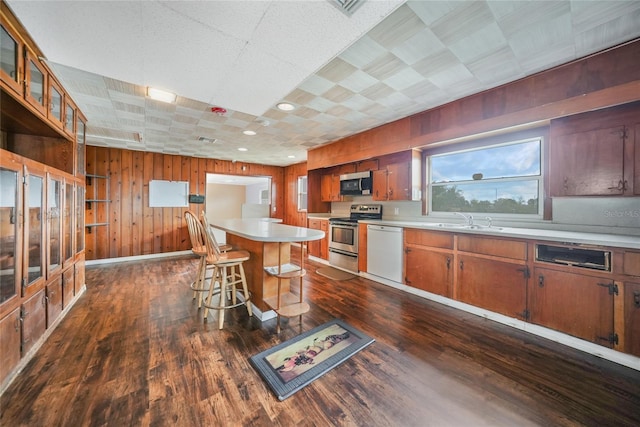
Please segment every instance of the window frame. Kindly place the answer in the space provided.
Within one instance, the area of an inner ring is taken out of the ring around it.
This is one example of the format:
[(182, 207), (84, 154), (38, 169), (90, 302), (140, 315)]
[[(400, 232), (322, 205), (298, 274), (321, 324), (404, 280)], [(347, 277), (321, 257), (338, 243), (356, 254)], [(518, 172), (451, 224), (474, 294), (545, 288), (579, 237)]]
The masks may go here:
[[(298, 176), (296, 182), (297, 212), (306, 212), (308, 209), (308, 178), (307, 174), (302, 176)], [(301, 207), (301, 201), (303, 194), (306, 202), (304, 207)], [(301, 181), (305, 182), (305, 189), (303, 192), (301, 189)]]
[[(436, 218), (451, 218), (455, 211), (433, 211), (433, 184), (431, 180), (432, 169), (431, 164), (431, 157), (492, 148), (518, 144), (538, 140), (540, 145), (540, 171), (539, 175), (522, 176), (506, 178), (489, 178), (481, 181), (486, 182), (512, 182), (538, 180), (538, 209), (536, 214), (526, 214), (483, 212), (462, 212), (479, 218), (486, 217), (501, 219), (533, 221), (547, 219), (548, 214), (547, 181), (548, 160), (547, 153), (548, 130), (536, 129), (532, 131), (505, 134), (498, 137), (467, 140), (463, 142), (447, 144), (442, 144), (433, 148), (426, 147), (423, 153), (424, 172), (422, 177), (426, 196), (423, 208), (426, 215)], [(435, 185), (452, 185), (476, 182), (470, 179), (465, 181), (455, 181), (447, 183), (439, 183)]]

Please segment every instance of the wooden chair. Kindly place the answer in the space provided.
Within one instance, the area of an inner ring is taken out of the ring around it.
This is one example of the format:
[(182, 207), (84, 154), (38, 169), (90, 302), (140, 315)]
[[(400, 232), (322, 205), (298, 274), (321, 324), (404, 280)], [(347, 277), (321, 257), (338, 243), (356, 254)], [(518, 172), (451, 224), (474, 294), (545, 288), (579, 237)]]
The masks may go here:
[(198, 308), (202, 307), (203, 293), (209, 290), (206, 281), (207, 262), (206, 257), (207, 253), (206, 242), (206, 238), (203, 232), (200, 222), (195, 213), (188, 210), (184, 212), (184, 217), (187, 224), (192, 247), (192, 252), (199, 257), (199, 262), (195, 280), (189, 285), (193, 292), (193, 298), (198, 300)]
[[(199, 263), (196, 275), (196, 279), (191, 283), (190, 287), (193, 291), (193, 299), (198, 299), (198, 308), (202, 307), (203, 294), (209, 290), (208, 280), (212, 281), (213, 275), (207, 276), (207, 271), (213, 269), (213, 265), (209, 264), (207, 260), (206, 235), (203, 233), (204, 228), (200, 226), (200, 221), (194, 212), (188, 210), (184, 212), (184, 217), (187, 224), (192, 247), (192, 252), (199, 257)], [(218, 247), (223, 253), (233, 248), (229, 245), (223, 245)]]
[[(246, 305), (249, 316), (252, 316), (252, 311), (250, 299), (250, 295), (243, 266), (243, 262), (248, 260), (250, 256), (249, 252), (242, 250), (233, 250), (225, 252), (222, 251), (216, 241), (212, 231), (203, 212), (200, 226), (206, 238), (205, 240), (207, 253), (206, 258), (206, 262), (214, 267), (214, 271), (213, 276), (220, 285), (217, 289), (214, 285), (210, 286), (207, 298), (203, 305), (205, 307), (204, 318), (207, 319), (209, 309), (218, 310), (218, 325), (219, 329), (223, 329), (225, 310), (237, 307), (241, 305)], [(237, 301), (237, 290), (236, 285), (242, 284), (243, 301)], [(218, 303), (214, 305), (213, 298), (216, 294), (218, 297)], [(227, 299), (230, 299), (231, 304), (227, 304)]]
[[(280, 333), (280, 318), (285, 317), (289, 318), (299, 316), (300, 323), (302, 320), (302, 315), (310, 310), (310, 305), (303, 300), (303, 278), (306, 274), (304, 267), (304, 244), (300, 243), (300, 266), (282, 261), (282, 249), (278, 249), (278, 266), (265, 267), (265, 271), (269, 274), (277, 278), (277, 292), (275, 296), (264, 298), (264, 302), (277, 313), (277, 325), (276, 332)], [(291, 292), (291, 286), (294, 279), (298, 279), (298, 288), (297, 295)], [(286, 290), (283, 284), (283, 280), (289, 280), (289, 286)]]

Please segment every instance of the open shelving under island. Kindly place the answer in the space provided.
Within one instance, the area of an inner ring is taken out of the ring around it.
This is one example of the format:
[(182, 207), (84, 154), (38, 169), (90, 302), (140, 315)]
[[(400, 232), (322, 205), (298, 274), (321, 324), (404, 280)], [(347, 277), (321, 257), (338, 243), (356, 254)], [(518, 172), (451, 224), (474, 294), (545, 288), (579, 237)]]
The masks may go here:
[[(262, 313), (261, 321), (272, 317), (265, 314), (272, 310), (285, 317), (292, 317), (302, 314), (308, 310), (308, 306), (297, 293), (292, 292), (291, 279), (300, 278), (305, 274), (304, 265), (303, 246), (305, 242), (323, 239), (325, 232), (318, 230), (281, 224), (273, 221), (261, 219), (232, 219), (213, 221), (210, 226), (227, 232), (227, 243), (236, 248), (248, 251), (252, 257), (243, 264), (253, 305)], [(300, 243), (301, 254), (299, 266), (291, 263), (291, 243)], [(280, 287), (280, 301), (278, 304), (278, 291)]]

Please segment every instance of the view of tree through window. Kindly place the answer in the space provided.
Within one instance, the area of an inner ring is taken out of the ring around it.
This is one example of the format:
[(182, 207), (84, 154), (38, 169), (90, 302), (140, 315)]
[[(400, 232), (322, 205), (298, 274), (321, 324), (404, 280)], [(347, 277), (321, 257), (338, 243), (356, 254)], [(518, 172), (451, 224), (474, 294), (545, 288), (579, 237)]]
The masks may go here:
[(521, 214), (538, 215), (542, 212), (539, 201), (542, 186), (541, 159), (541, 139), (535, 139), (508, 144), (485, 147), (478, 149), (429, 156), (431, 175), (429, 179), (431, 192), (430, 202), (432, 212), (468, 212), (502, 214)]

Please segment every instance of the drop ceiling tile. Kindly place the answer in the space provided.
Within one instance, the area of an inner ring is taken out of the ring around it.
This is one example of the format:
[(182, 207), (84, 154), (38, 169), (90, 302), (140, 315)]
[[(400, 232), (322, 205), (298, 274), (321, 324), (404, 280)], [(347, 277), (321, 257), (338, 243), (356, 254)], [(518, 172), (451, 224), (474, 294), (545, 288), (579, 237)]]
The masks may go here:
[(376, 102), (378, 99), (384, 98), (392, 94), (394, 90), (384, 83), (381, 82), (367, 89), (360, 94)]
[(485, 1), (474, 1), (470, 2), (458, 2), (455, 9), (432, 24), (430, 27), (434, 34), (446, 45), (453, 44), (486, 26), (490, 24), (494, 21), (494, 17), (490, 9)]
[(424, 80), (424, 76), (413, 69), (409, 67), (405, 67), (392, 75), (386, 79), (383, 80), (383, 82), (393, 89), (397, 91), (403, 91), (408, 88)]
[(458, 64), (438, 73), (433, 74), (427, 79), (434, 85), (444, 90), (461, 84), (461, 83), (474, 78), (471, 72), (462, 64)]
[(357, 68), (340, 58), (336, 58), (326, 65), (317, 72), (318, 75), (332, 82), (337, 83), (340, 81), (346, 79), (350, 75), (355, 72)]
[[(353, 66), (354, 69), (363, 68), (379, 57), (387, 53), (387, 50), (365, 34), (364, 36), (357, 41), (345, 51), (340, 54), (336, 59), (339, 59)], [(346, 75), (341, 78), (344, 79)]]
[[(544, 28), (546, 23), (554, 20), (561, 16), (570, 16), (571, 12), (571, 6), (569, 1), (549, 1), (511, 2), (491, 1), (489, 6), (497, 18), (498, 24), (504, 33), (506, 38), (510, 38), (514, 35), (521, 33), (533, 32), (531, 36), (535, 36), (539, 32), (535, 29), (542, 25)], [(571, 23), (568, 30), (571, 31)]]
[(321, 113), (322, 113), (331, 108), (335, 106), (335, 103), (327, 99), (319, 97), (317, 97), (307, 103), (307, 106)]
[(576, 57), (580, 57), (585, 56), (606, 48), (610, 46), (615, 45), (640, 37), (640, 10), (635, 11), (603, 24), (575, 34)]
[(390, 77), (394, 74), (409, 66), (390, 52), (385, 55), (376, 59), (365, 67), (364, 67), (363, 71), (369, 74), (380, 81)]
[(407, 4), (422, 21), (429, 26), (439, 20), (446, 15), (450, 13), (458, 7), (460, 2), (434, 1), (423, 1), (420, 0), (416, 1), (408, 1)]
[(412, 66), (419, 73), (426, 77), (443, 72), (452, 67), (459, 66), (460, 62), (456, 56), (450, 50), (443, 50), (425, 58)]
[(429, 28), (425, 28), (404, 43), (397, 46), (391, 52), (406, 63), (412, 65), (427, 57), (444, 50), (445, 46)]
[(389, 51), (413, 36), (425, 28), (425, 24), (414, 12), (414, 11), (405, 4), (397, 9), (385, 20), (369, 31), (368, 36)]
[(493, 22), (485, 26), (470, 34), (466, 37), (450, 45), (449, 49), (461, 62), (466, 63), (491, 54), (507, 45), (507, 41), (497, 23)]
[(480, 81), (485, 85), (494, 87), (513, 80), (515, 76), (516, 79), (524, 77), (524, 73), (509, 46), (505, 46), (501, 49), (479, 58), (466, 64), (467, 67), (476, 77)]
[[(330, 89), (335, 83), (329, 80), (325, 79), (320, 76), (314, 74), (305, 80), (298, 88), (299, 89), (311, 94), (318, 96)], [(292, 93), (296, 92), (294, 90)]]
[(558, 46), (573, 45), (573, 39), (571, 31), (571, 16), (568, 14), (562, 14), (551, 19), (535, 27), (525, 27), (511, 35), (509, 44), (515, 55), (521, 61), (530, 61), (530, 57), (534, 56), (540, 59), (544, 58), (546, 53), (552, 56), (557, 56), (553, 52)]

